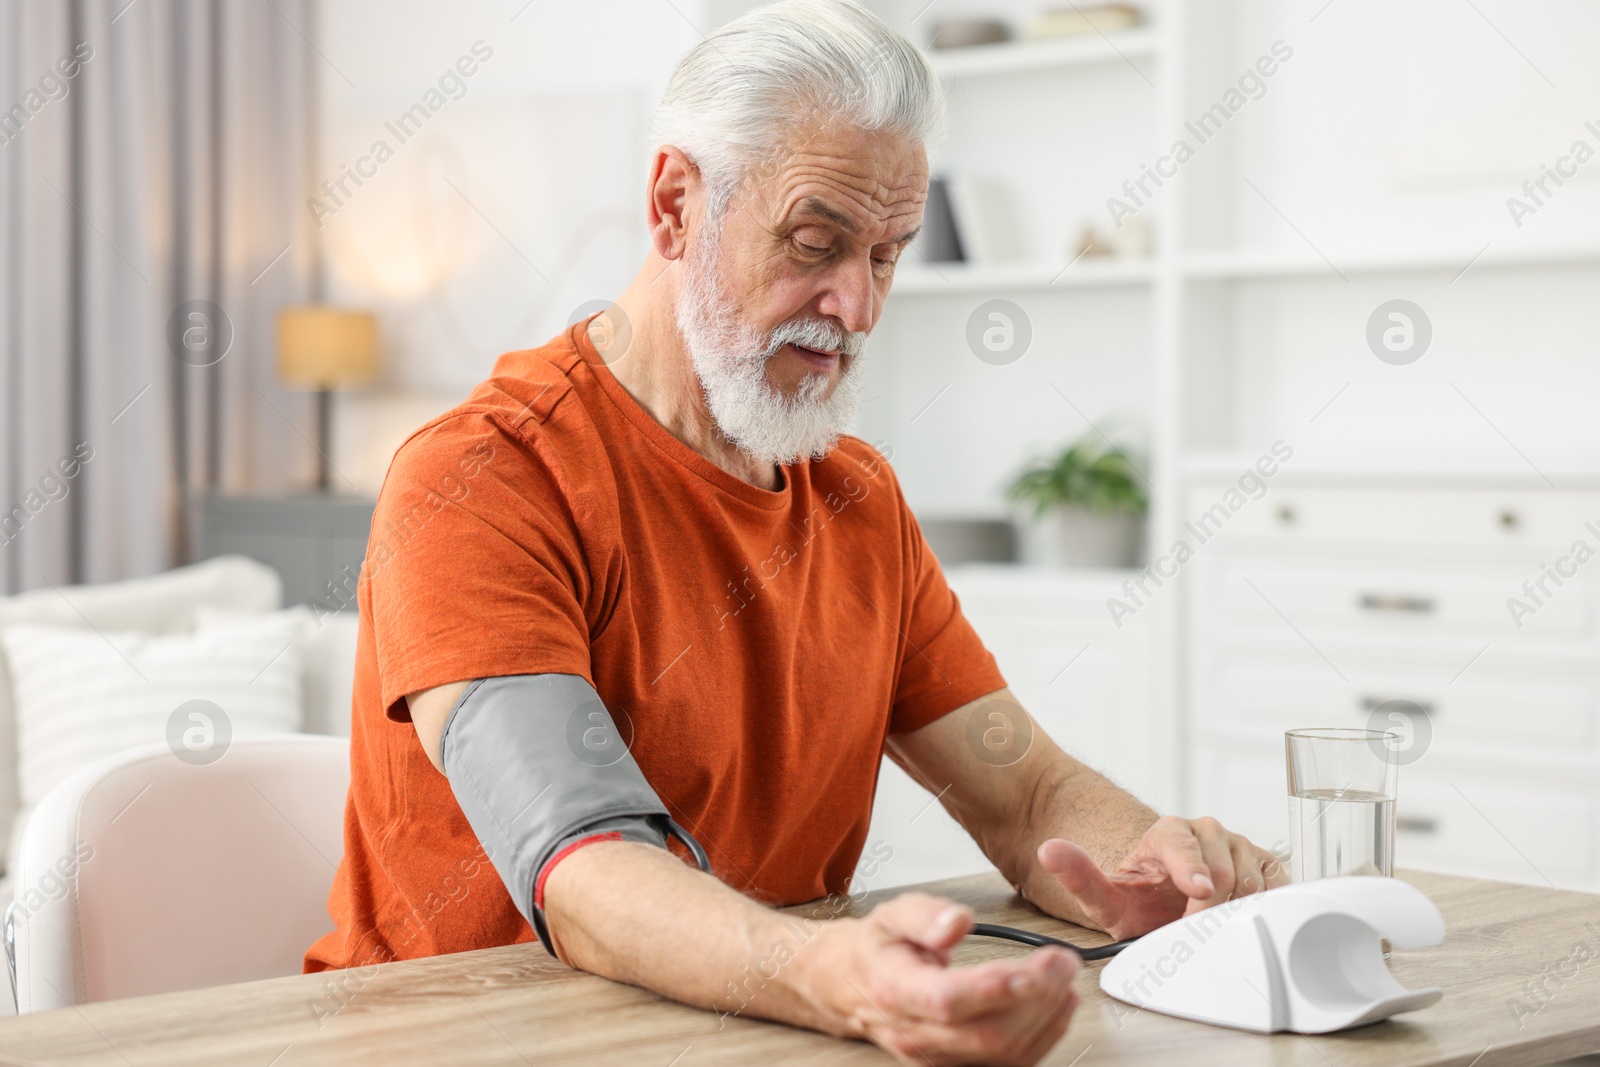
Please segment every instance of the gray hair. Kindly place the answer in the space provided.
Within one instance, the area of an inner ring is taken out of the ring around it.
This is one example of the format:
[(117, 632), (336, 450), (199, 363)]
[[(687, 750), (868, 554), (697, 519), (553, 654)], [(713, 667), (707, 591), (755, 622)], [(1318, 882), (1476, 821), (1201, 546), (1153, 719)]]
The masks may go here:
[(675, 68), (650, 128), (651, 146), (676, 145), (699, 169), (708, 191), (707, 223), (714, 234), (734, 192), (758, 164), (780, 160), (788, 138), (806, 118), (840, 119), (862, 129), (902, 134), (924, 144), (938, 141), (945, 133), (945, 100), (938, 77), (925, 55), (903, 36), (868, 10), (845, 0), (779, 0), (728, 23), (692, 49)]

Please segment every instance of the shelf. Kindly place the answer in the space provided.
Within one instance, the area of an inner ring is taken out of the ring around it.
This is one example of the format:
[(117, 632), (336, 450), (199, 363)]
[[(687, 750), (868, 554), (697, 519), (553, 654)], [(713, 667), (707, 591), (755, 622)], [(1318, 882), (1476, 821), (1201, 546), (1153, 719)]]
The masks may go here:
[(899, 269), (891, 289), (891, 296), (931, 296), (993, 290), (1049, 290), (1148, 285), (1153, 277), (1153, 262), (1148, 259), (1107, 259), (1079, 260), (1064, 270), (1061, 264), (1024, 262), (1014, 263), (959, 263), (919, 264)]
[(1192, 254), (1181, 261), (1181, 273), (1192, 279), (1231, 279), (1311, 277), (1321, 275), (1337, 280), (1340, 275), (1395, 273), (1447, 273), (1453, 277), (1465, 273), (1469, 265), (1473, 271), (1503, 267), (1582, 265), (1600, 266), (1600, 248), (1589, 246), (1510, 246), (1498, 250), (1492, 241), (1487, 248), (1442, 250), (1350, 251), (1324, 249), (1327, 260), (1309, 250), (1244, 250)]
[[(1193, 280), (1228, 280), (1316, 278), (1395, 273), (1440, 273), (1453, 278), (1468, 272), (1516, 267), (1563, 266), (1600, 266), (1600, 248), (1586, 246), (1509, 248), (1499, 251), (1492, 246), (1487, 250), (1408, 251), (1328, 253), (1333, 265), (1314, 254), (1291, 250), (1252, 250), (1195, 254), (1180, 260), (1180, 275)], [(899, 269), (890, 295), (923, 296), (991, 290), (1044, 290), (1147, 285), (1154, 279), (1154, 260), (1106, 258), (1080, 260), (1063, 272), (1061, 264), (1030, 262), (930, 264), (920, 261)]]
[[(1560, 466), (1542, 465), (1543, 475), (1511, 457), (1457, 456), (1415, 457), (1400, 466), (1380, 456), (1353, 456), (1345, 454), (1336, 462), (1298, 457), (1282, 464), (1271, 484), (1277, 487), (1413, 488), (1550, 489), (1543, 476), (1548, 476), (1561, 490), (1600, 490), (1600, 453), (1592, 457), (1574, 457)], [(1192, 451), (1179, 460), (1183, 479), (1190, 484), (1206, 485), (1232, 482), (1254, 465), (1262, 452), (1202, 449)]]
[(1090, 597), (1094, 608), (1089, 617), (1098, 622), (1105, 619), (1103, 596), (1120, 594), (1122, 581), (1141, 572), (1137, 568), (1066, 566), (1019, 563), (968, 562), (951, 565), (945, 569), (952, 586), (959, 585), (967, 589), (983, 588), (1003, 592), (1045, 592), (1063, 598), (1079, 593)]
[(1158, 36), (1152, 29), (1145, 27), (1106, 34), (1093, 33), (1082, 36), (1040, 41), (1017, 41), (936, 51), (930, 53), (931, 62), (940, 75), (946, 78), (1030, 71), (1156, 57), (1158, 49)]

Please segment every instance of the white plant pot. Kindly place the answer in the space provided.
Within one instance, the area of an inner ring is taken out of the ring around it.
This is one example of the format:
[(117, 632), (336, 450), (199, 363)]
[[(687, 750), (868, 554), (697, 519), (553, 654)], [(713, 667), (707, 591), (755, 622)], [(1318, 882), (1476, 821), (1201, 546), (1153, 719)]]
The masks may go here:
[(1021, 556), (1024, 563), (1044, 566), (1125, 568), (1135, 566), (1141, 555), (1143, 532), (1143, 517), (1126, 512), (1099, 513), (1077, 508), (1052, 509), (1039, 519), (1025, 521), (1021, 527)]

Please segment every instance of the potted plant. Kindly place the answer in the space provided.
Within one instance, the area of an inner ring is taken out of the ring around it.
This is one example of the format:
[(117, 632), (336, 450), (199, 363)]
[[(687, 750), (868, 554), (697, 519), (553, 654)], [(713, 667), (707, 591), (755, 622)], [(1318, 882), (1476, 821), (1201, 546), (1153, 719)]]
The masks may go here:
[(1024, 543), (1033, 540), (1033, 549), (1023, 554), (1034, 561), (1065, 566), (1129, 567), (1135, 564), (1141, 549), (1142, 519), (1149, 505), (1140, 474), (1127, 452), (1093, 432), (1077, 439), (1056, 456), (1037, 460), (1008, 486), (1006, 497), (1026, 511), (1030, 529), (1024, 529)]

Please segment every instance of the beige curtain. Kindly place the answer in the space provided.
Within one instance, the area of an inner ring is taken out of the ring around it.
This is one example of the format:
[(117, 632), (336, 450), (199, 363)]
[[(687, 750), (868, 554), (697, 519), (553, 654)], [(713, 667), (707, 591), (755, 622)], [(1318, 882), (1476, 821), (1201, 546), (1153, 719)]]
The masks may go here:
[(0, 0), (0, 591), (107, 580), (153, 572), (185, 561), (188, 551), (185, 501), (196, 491), (272, 490), (305, 481), (313, 458), (294, 424), (311, 426), (307, 397), (280, 389), (271, 368), (275, 309), (313, 296), (317, 258), (306, 193), (312, 181), (315, 66), (313, 0)]

